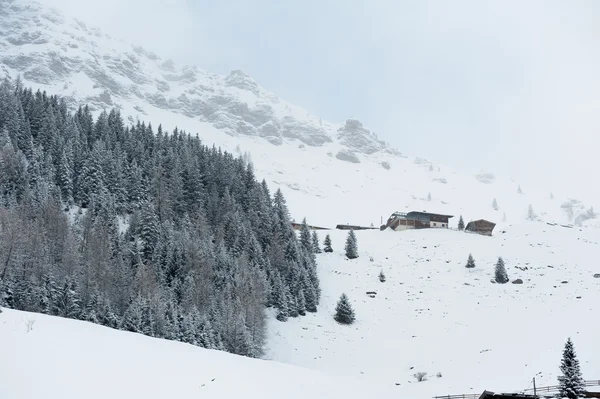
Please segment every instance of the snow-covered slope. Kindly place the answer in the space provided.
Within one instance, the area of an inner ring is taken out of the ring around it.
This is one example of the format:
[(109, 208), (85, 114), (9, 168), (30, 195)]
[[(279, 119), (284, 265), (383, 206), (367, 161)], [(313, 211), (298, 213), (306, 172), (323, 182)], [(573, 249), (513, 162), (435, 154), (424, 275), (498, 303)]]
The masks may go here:
[[(420, 158), (408, 158), (379, 139), (357, 120), (352, 119), (339, 124), (326, 122), (266, 90), (241, 71), (233, 71), (227, 76), (216, 75), (195, 67), (180, 67), (142, 48), (126, 44), (80, 22), (64, 18), (61, 14), (29, 0), (5, 0), (0, 3), (0, 76), (21, 77), (25, 84), (69, 97), (72, 107), (87, 102), (99, 113), (100, 109), (118, 106), (131, 122), (139, 118), (170, 129), (176, 126), (200, 135), (205, 142), (235, 153), (249, 152), (259, 177), (266, 179), (273, 188), (282, 187), (293, 215), (297, 220), (305, 216), (315, 225), (335, 225), (341, 223), (378, 225), (396, 210), (423, 210), (464, 215), (466, 219), (487, 218), (497, 222), (506, 219), (513, 222), (526, 219), (530, 203), (537, 216), (546, 221), (599, 225), (598, 219), (584, 221), (580, 216), (599, 203), (600, 198), (586, 198), (579, 202), (570, 198), (571, 193), (555, 191), (551, 200), (551, 187), (522, 187), (523, 194), (518, 193), (519, 182), (476, 171), (467, 175), (455, 173), (448, 167)], [(491, 209), (494, 197), (499, 205), (499, 211)], [(411, 132), (394, 132), (408, 137)]]
[(391, 398), (393, 390), (389, 387), (378, 387), (293, 366), (232, 355), (224, 352), (212, 351), (189, 345), (111, 329), (89, 323), (32, 313), (3, 309), (0, 318), (0, 396), (4, 399), (23, 399), (40, 398), (53, 399), (160, 398), (293, 398), (322, 397), (347, 399), (368, 397)]
[[(531, 380), (535, 375), (538, 386), (555, 385), (563, 345), (569, 335), (573, 339), (585, 379), (594, 380), (600, 376), (597, 305), (600, 301), (600, 271), (596, 260), (600, 255), (600, 240), (595, 229), (571, 229), (539, 223), (499, 226), (501, 233), (491, 238), (449, 230), (428, 230), (399, 232), (357, 231), (360, 258), (350, 261), (341, 254), (345, 232), (331, 231), (335, 253), (319, 255), (319, 270), (323, 292), (319, 312), (282, 323), (270, 318), (267, 358), (275, 361), (250, 359), (170, 341), (156, 339), (73, 320), (5, 309), (0, 315), (0, 398), (129, 398), (133, 397), (154, 398), (320, 397), (337, 398), (430, 398), (435, 395), (478, 393), (484, 390), (519, 391), (531, 387)], [(358, 320), (351, 326), (338, 325), (331, 316), (340, 293), (348, 293)], [(503, 255), (511, 281), (520, 278), (524, 284), (491, 284), (496, 256)], [(464, 266), (469, 252), (475, 257), (476, 269), (468, 270)], [(413, 374), (426, 371), (428, 380), (418, 383)], [(381, 283), (377, 276), (383, 268), (388, 281)], [(373, 298), (365, 292), (376, 292)]]
[[(597, 312), (600, 301), (600, 237), (595, 229), (573, 229), (533, 222), (516, 225), (501, 224), (493, 238), (451, 230), (357, 231), (360, 258), (348, 261), (343, 255), (345, 231), (331, 231), (334, 253), (318, 255), (319, 273), (323, 294), (319, 312), (283, 323), (273, 320), (269, 329), (269, 358), (353, 378), (377, 382), (376, 386), (398, 385), (399, 397), (425, 398), (440, 395), (470, 393), (480, 394), (484, 389), (495, 391), (519, 391), (530, 387), (531, 380), (535, 375), (538, 386), (556, 385), (563, 346), (569, 336), (573, 339), (585, 379), (592, 380), (600, 377), (600, 348), (597, 341), (600, 331)], [(343, 326), (333, 320), (335, 305), (342, 292), (348, 295), (355, 309), (357, 320), (352, 326)], [(522, 279), (523, 284), (496, 284), (491, 282), (498, 255), (504, 258), (510, 280)], [(474, 269), (464, 268), (469, 254), (473, 254), (476, 264)], [(426, 372), (429, 380), (418, 383), (413, 375), (418, 372)], [(378, 278), (381, 269), (388, 280), (382, 284)], [(374, 298), (366, 294), (375, 291)]]

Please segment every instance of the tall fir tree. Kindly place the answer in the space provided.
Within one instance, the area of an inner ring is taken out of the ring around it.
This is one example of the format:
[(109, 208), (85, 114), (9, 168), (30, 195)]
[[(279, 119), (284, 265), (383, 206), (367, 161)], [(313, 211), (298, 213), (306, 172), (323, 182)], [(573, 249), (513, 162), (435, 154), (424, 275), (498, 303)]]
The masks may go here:
[(358, 245), (356, 236), (353, 230), (350, 230), (348, 234), (345, 246), (345, 254), (348, 259), (354, 259), (358, 258)]
[(458, 226), (458, 230), (463, 231), (465, 228), (465, 224), (462, 216), (461, 214), (459, 219)]
[(563, 351), (560, 368), (561, 374), (558, 378), (559, 386), (558, 398), (563, 398), (576, 399), (585, 397), (586, 386), (581, 373), (579, 361), (577, 358), (573, 344), (570, 338), (568, 338)]
[(495, 266), (495, 282), (500, 284), (504, 284), (508, 282), (509, 280), (504, 261), (502, 257), (499, 257), (497, 262)]
[(316, 230), (313, 230), (312, 233), (312, 249), (313, 253), (317, 254), (322, 252), (321, 248), (320, 247), (319, 238), (317, 233)]
[(331, 238), (329, 234), (326, 234), (326, 236), (324, 240), (324, 247), (323, 251), (326, 253), (330, 253), (333, 252), (331, 240)]

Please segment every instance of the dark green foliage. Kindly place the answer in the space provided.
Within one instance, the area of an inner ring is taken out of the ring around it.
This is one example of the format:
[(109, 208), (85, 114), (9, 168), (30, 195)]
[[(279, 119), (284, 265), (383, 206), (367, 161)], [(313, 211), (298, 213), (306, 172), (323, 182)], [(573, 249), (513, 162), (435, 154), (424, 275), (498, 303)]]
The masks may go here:
[(349, 259), (353, 259), (358, 258), (358, 251), (357, 240), (355, 234), (353, 230), (350, 230), (348, 234), (345, 246), (345, 253), (347, 258)]
[(475, 268), (475, 262), (471, 254), (469, 254), (468, 259), (466, 264), (466, 268)]
[(465, 226), (465, 224), (462, 216), (461, 214), (459, 219), (458, 226), (458, 230), (460, 230), (460, 231), (464, 230)]
[(564, 398), (575, 399), (585, 397), (585, 382), (583, 379), (580, 368), (579, 361), (577, 358), (573, 344), (569, 337), (564, 348), (560, 366), (561, 374), (558, 378), (559, 386), (558, 398)]
[(509, 280), (505, 266), (504, 262), (502, 258), (503, 257), (499, 257), (495, 267), (495, 282), (501, 284), (507, 283)]
[(331, 239), (329, 234), (327, 234), (324, 240), (324, 247), (323, 251), (327, 253), (329, 253), (333, 252), (332, 246)]
[(176, 129), (170, 134), (141, 122), (126, 127), (118, 110), (102, 112), (95, 121), (87, 105), (70, 114), (61, 99), (5, 82), (0, 83), (0, 259), (0, 303), (7, 307), (79, 319), (149, 335), (255, 357), (261, 356), (266, 334), (266, 306), (276, 307), (279, 321), (316, 311), (321, 296), (316, 269), (314, 237), (306, 227), (299, 240), (293, 229), (283, 193), (279, 189), (272, 198), (265, 181), (257, 182), (250, 163), (214, 147), (205, 147), (198, 138)]
[(320, 247), (319, 238), (317, 233), (316, 230), (313, 230), (312, 235), (312, 249), (313, 253), (317, 254), (322, 252), (321, 248)]
[(344, 292), (341, 296), (336, 306), (334, 319), (339, 323), (344, 324), (352, 324), (355, 320), (355, 315), (351, 305), (348, 298)]

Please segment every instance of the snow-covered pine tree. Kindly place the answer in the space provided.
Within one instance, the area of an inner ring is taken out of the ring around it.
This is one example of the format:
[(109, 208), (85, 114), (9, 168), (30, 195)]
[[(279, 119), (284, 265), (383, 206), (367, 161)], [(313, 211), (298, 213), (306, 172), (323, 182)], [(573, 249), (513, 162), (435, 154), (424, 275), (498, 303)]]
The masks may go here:
[(518, 191), (518, 194), (523, 194), (523, 192), (520, 185), (518, 187), (517, 193)]
[(558, 378), (559, 386), (558, 398), (563, 398), (576, 399), (585, 397), (585, 382), (582, 377), (579, 361), (577, 358), (573, 344), (569, 337), (564, 348), (560, 366), (561, 374)]
[(527, 220), (533, 221), (537, 219), (537, 217), (533, 210), (531, 203), (528, 208)]
[(324, 240), (324, 249), (323, 249), (325, 253), (329, 253), (333, 252), (332, 246), (331, 239), (329, 234), (327, 234)]
[(433, 200), (432, 199), (431, 193), (428, 193), (427, 200), (429, 201)]
[(499, 208), (496, 198), (494, 198), (492, 204), (492, 208), (497, 211), (499, 210)]
[(466, 268), (475, 268), (475, 262), (472, 256), (472, 254), (469, 254), (468, 259), (466, 266)]
[(495, 282), (501, 284), (507, 283), (509, 280), (505, 266), (505, 264), (502, 257), (499, 257), (495, 267)]
[(458, 226), (458, 230), (460, 230), (460, 231), (464, 230), (465, 226), (464, 221), (462, 216), (461, 214), (459, 219)]
[(312, 235), (312, 247), (313, 253), (317, 254), (322, 252), (321, 248), (320, 247), (319, 238), (317, 233), (316, 230), (313, 230)]
[(62, 287), (59, 291), (55, 304), (55, 309), (54, 313), (59, 316), (74, 319), (79, 317), (81, 310), (79, 298), (74, 281), (71, 279), (67, 279)]
[(349, 299), (345, 293), (343, 293), (340, 298), (336, 306), (334, 319), (339, 323), (344, 324), (352, 324), (355, 320), (355, 314), (353, 309), (349, 301)]
[(382, 283), (386, 281), (386, 277), (383, 271), (384, 270), (381, 270), (378, 276), (379, 279)]
[(310, 252), (313, 252), (312, 241), (311, 237), (310, 230), (307, 224), (306, 218), (304, 218), (302, 222), (300, 234), (300, 242), (304, 249)]
[(358, 249), (356, 236), (353, 230), (350, 230), (347, 236), (347, 238), (345, 246), (345, 254), (348, 259), (353, 259), (358, 258)]

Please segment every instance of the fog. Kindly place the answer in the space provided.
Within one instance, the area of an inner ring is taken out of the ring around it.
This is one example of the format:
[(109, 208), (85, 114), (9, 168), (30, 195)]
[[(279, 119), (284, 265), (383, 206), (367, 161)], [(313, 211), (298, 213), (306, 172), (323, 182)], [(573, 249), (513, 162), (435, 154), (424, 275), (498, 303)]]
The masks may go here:
[(596, 154), (600, 143), (600, 3), (595, 1), (445, 1), (339, 0), (265, 1), (224, 0), (219, 2), (138, 0), (128, 1), (42, 0), (102, 29), (107, 33), (141, 45), (166, 58), (223, 74), (241, 68), (266, 88), (334, 123), (353, 116), (408, 155), (424, 157), (469, 173), (483, 170), (507, 175), (526, 186), (532, 184), (554, 190), (567, 190), (575, 196), (600, 196), (600, 190), (587, 182), (598, 174)]

